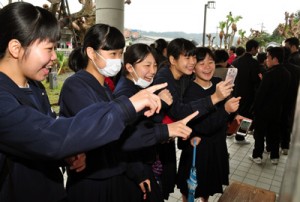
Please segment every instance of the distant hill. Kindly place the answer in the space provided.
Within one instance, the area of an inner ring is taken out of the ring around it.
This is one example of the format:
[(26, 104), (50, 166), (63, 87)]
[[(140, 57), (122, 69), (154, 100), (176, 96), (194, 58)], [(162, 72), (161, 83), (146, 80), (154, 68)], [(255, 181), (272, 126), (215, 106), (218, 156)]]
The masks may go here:
[[(149, 32), (141, 30), (134, 30), (137, 31), (142, 35), (140, 36), (146, 36), (158, 38), (160, 37), (164, 38), (168, 38), (172, 39), (174, 38), (178, 38), (182, 37), (195, 42), (200, 45), (202, 45), (202, 38), (203, 36), (201, 32), (201, 34), (180, 32), (155, 32), (151, 31)], [(214, 44), (220, 44), (218, 35), (214, 40)], [(216, 33), (211, 33), (212, 36), (216, 36)], [(237, 34), (235, 38), (235, 42), (237, 38)], [(208, 42), (206, 37), (206, 39), (205, 38), (207, 44)]]
[(178, 38), (180, 37), (196, 41), (199, 45), (200, 41), (202, 44), (202, 34), (189, 33), (181, 32), (155, 32), (149, 31), (151, 32), (142, 31), (142, 30), (138, 32), (140, 32), (142, 36), (150, 36), (157, 37), (174, 38)]

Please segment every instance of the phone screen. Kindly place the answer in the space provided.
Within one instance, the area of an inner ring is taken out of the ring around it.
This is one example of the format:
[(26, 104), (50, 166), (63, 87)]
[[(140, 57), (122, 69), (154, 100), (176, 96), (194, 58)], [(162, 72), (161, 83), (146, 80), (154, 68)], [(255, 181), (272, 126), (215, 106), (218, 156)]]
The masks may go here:
[(242, 120), (242, 121), (238, 130), (237, 133), (241, 135), (246, 135), (246, 134), (250, 127), (252, 123), (252, 121), (248, 120)]
[(231, 80), (230, 84), (231, 82), (233, 85), (237, 74), (238, 69), (232, 66), (233, 67), (228, 68), (228, 69), (225, 80)]

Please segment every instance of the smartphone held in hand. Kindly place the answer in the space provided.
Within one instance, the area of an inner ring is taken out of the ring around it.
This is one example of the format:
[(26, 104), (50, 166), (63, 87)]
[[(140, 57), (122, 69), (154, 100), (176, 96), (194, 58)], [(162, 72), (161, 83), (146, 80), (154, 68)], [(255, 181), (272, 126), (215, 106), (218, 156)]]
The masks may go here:
[(231, 82), (229, 83), (234, 84), (235, 79), (238, 71), (238, 69), (232, 66), (230, 68), (229, 66), (226, 76), (225, 81), (230, 80)]

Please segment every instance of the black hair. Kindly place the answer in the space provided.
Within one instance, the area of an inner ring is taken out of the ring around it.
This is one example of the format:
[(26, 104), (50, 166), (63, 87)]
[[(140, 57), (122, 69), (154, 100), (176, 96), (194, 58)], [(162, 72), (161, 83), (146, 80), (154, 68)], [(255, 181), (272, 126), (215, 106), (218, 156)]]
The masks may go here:
[(255, 41), (257, 40), (252, 39), (246, 42), (246, 51), (249, 52), (253, 49), (251, 48), (258, 48), (259, 46), (259, 42)]
[(267, 56), (266, 52), (259, 52), (257, 55), (257, 60), (260, 64), (264, 62), (266, 60)]
[(215, 53), (215, 63), (217, 63), (226, 62), (229, 58), (228, 52), (226, 50), (222, 49), (217, 49), (219, 50), (215, 50), (214, 55)]
[(40, 7), (24, 2), (16, 2), (7, 5), (0, 10), (0, 59), (3, 58), (7, 47), (10, 40), (14, 39), (18, 40), (25, 49), (37, 40), (42, 41), (48, 40), (51, 42), (57, 42), (60, 38), (60, 27), (58, 21), (54, 15), (50, 12)]
[(167, 55), (169, 59), (169, 56), (173, 56), (177, 60), (182, 53), (185, 56), (194, 56), (195, 54), (196, 46), (190, 41), (186, 39), (182, 38), (175, 38), (177, 39), (173, 39), (168, 45), (167, 50)]
[(245, 52), (245, 48), (241, 46), (238, 46), (236, 49), (236, 55), (237, 57), (242, 56)]
[(153, 44), (150, 45), (154, 47), (158, 54), (159, 54), (163, 55), (163, 51), (166, 47), (167, 49), (168, 43), (165, 39), (161, 38), (160, 38), (156, 40), (155, 41)]
[(235, 46), (231, 46), (230, 48), (231, 52), (232, 50), (234, 54), (236, 51), (236, 47)]
[(291, 53), (290, 49), (286, 47), (283, 47), (284, 51), (284, 56), (283, 63), (289, 63), (289, 61)]
[(283, 47), (271, 47), (267, 49), (267, 51), (271, 57), (272, 58), (277, 58), (277, 59), (280, 64), (283, 63), (284, 57), (284, 51)]
[(299, 47), (299, 39), (295, 37), (291, 37), (287, 39), (286, 38), (285, 43), (287, 43), (292, 46), (292, 45), (296, 46), (297, 50)]
[[(157, 55), (155, 50), (146, 44), (140, 43), (136, 43), (126, 48), (126, 52), (124, 54), (124, 66), (128, 63), (132, 65), (132, 66), (141, 62), (150, 54), (152, 54), (153, 55), (156, 62), (158, 61)], [(123, 73), (125, 74), (129, 73), (125, 70), (127, 69), (125, 67)]]
[(196, 50), (196, 56), (197, 62), (204, 60), (207, 54), (215, 61), (215, 56), (211, 49), (207, 47), (197, 47)]
[(86, 33), (81, 47), (79, 47), (73, 50), (69, 57), (69, 67), (75, 72), (76, 72), (82, 69), (85, 69), (88, 63), (88, 57), (86, 51), (87, 48), (90, 47), (94, 49), (96, 51), (100, 49), (105, 50), (110, 50), (123, 49), (125, 46), (125, 40), (124, 36), (120, 30), (115, 27), (105, 24), (96, 24), (91, 27), (90, 27)]

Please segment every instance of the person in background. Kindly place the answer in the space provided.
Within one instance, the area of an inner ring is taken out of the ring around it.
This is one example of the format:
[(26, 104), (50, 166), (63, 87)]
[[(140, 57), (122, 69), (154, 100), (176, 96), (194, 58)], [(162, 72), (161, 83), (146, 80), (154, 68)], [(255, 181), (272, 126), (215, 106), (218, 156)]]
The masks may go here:
[(267, 67), (266, 66), (266, 60), (267, 56), (266, 52), (259, 52), (257, 55), (257, 60), (259, 63), (260, 68), (259, 69), (259, 76), (261, 80), (263, 76), (263, 75), (265, 72)]
[[(119, 139), (128, 122), (136, 117), (136, 113), (144, 110), (146, 117), (158, 112), (161, 107), (160, 99), (153, 92), (165, 87), (166, 83), (141, 91), (130, 98), (121, 97), (109, 103), (96, 103), (70, 118), (58, 117), (51, 109), (49, 100), (44, 87), (41, 82), (46, 78), (52, 65), (57, 58), (55, 51), (55, 47), (60, 37), (60, 26), (55, 16), (43, 8), (24, 2), (15, 2), (7, 5), (0, 10), (0, 99), (0, 164), (1, 173), (0, 188), (0, 201), (6, 201), (22, 202), (26, 201), (35, 202), (62, 202), (67, 201), (63, 180), (63, 176), (60, 167), (66, 165), (62, 159), (72, 155), (97, 148)], [(69, 169), (78, 172), (85, 168), (85, 158), (83, 154), (69, 161)]]
[(168, 43), (165, 39), (161, 38), (160, 38), (156, 40), (155, 40), (153, 44), (150, 45), (151, 47), (155, 49), (157, 54), (157, 58), (158, 68), (162, 67), (163, 65), (164, 67), (167, 61), (167, 49)]
[(281, 126), (281, 139), (280, 143), (281, 151), (283, 155), (288, 155), (288, 152), (290, 147), (291, 135), (293, 127), (294, 121), (295, 111), (296, 107), (296, 103), (298, 92), (300, 76), (300, 66), (295, 65), (289, 62), (290, 54), (290, 53), (289, 49), (285, 47), (284, 50), (284, 60), (283, 64), (286, 69), (290, 72), (291, 77), (290, 82), (290, 86), (288, 90), (285, 102), (283, 106), (282, 115), (281, 122), (280, 120)]
[(214, 77), (218, 77), (222, 79), (223, 81), (225, 80), (228, 69), (228, 61), (229, 57), (228, 52), (223, 49), (218, 49), (217, 51), (216, 49), (214, 53), (215, 57), (215, 62), (216, 66), (214, 72)]
[(244, 55), (245, 51), (246, 51), (244, 47), (240, 46), (239, 45), (236, 49), (236, 55), (235, 60), (236, 60), (243, 55)]
[[(223, 193), (223, 185), (229, 185), (229, 163), (228, 152), (226, 142), (226, 136), (227, 124), (229, 116), (238, 109), (240, 97), (236, 98), (233, 97), (228, 100), (220, 102), (215, 105), (215, 110), (202, 117), (193, 120), (188, 124), (193, 130), (192, 134), (189, 140), (189, 144), (183, 149), (180, 158), (178, 172), (177, 186), (180, 190), (182, 194), (183, 202), (187, 202), (188, 190), (187, 180), (189, 179), (191, 166), (192, 168), (194, 142), (196, 142), (196, 170), (197, 182), (198, 184), (195, 193), (195, 198), (201, 197), (201, 201), (208, 202), (209, 197), (217, 193)], [(184, 97), (184, 102), (189, 103), (189, 102), (201, 99), (211, 95), (215, 92), (217, 84), (222, 81), (221, 79), (213, 76), (215, 68), (214, 56), (211, 50), (205, 47), (201, 47), (196, 50), (197, 63), (195, 67), (195, 80), (187, 87)]]
[(284, 107), (285, 102), (290, 83), (290, 74), (287, 69), (283, 66), (284, 52), (283, 47), (271, 47), (267, 49), (267, 66), (268, 68), (263, 77), (260, 85), (257, 91), (256, 97), (254, 103), (254, 118), (255, 122), (254, 129), (254, 147), (253, 152), (250, 158), (254, 163), (258, 164), (262, 164), (262, 159), (265, 146), (264, 141), (266, 138), (266, 149), (270, 154), (271, 164), (278, 165), (280, 155), (279, 154), (280, 135), (282, 111)]
[[(69, 57), (69, 67), (76, 72), (64, 82), (61, 92), (59, 101), (60, 105), (60, 115), (66, 117), (72, 117), (79, 113), (87, 107), (99, 103), (107, 103), (112, 102), (114, 98), (111, 91), (105, 83), (105, 78), (114, 76), (121, 70), (121, 60), (125, 43), (124, 35), (116, 28), (105, 24), (94, 24), (87, 32), (84, 38), (82, 47), (77, 48), (72, 51)], [(126, 162), (123, 158), (123, 151), (138, 149), (154, 145), (160, 142), (167, 141), (170, 134), (183, 135), (190, 132), (189, 128), (184, 126), (181, 131), (173, 131), (169, 129), (165, 125), (161, 125), (156, 128), (136, 127), (134, 131), (130, 136), (122, 134), (119, 140), (93, 150), (86, 150), (86, 169), (79, 173), (68, 171), (67, 187), (68, 199), (73, 202), (80, 202), (84, 201), (95, 202), (115, 202), (120, 201), (127, 202), (132, 202), (132, 196), (126, 184), (131, 183), (125, 173), (127, 166)], [(66, 160), (75, 158), (78, 156), (72, 156)]]
[(290, 51), (291, 55), (290, 53), (289, 62), (292, 64), (296, 64), (294, 65), (300, 66), (300, 60), (299, 43), (299, 39), (295, 37), (292, 37), (285, 40), (285, 47), (287, 47)]
[[(241, 98), (240, 105), (237, 113), (240, 115), (249, 119), (253, 119), (253, 104), (255, 97), (256, 91), (260, 83), (259, 70), (260, 66), (257, 60), (252, 57), (258, 53), (259, 43), (255, 40), (252, 39), (246, 42), (246, 51), (243, 56), (240, 57), (231, 64), (238, 69), (238, 72), (235, 80), (235, 84), (233, 94), (236, 97), (240, 96)], [(240, 144), (249, 144), (250, 142), (244, 138), (246, 137), (240, 135), (236, 135), (234, 142)]]
[[(216, 90), (213, 94), (204, 98), (188, 103), (183, 103), (183, 95), (187, 87), (191, 81), (191, 74), (192, 76), (196, 64), (195, 45), (189, 40), (182, 38), (175, 38), (168, 45), (167, 51), (168, 57), (168, 65), (158, 70), (153, 82), (155, 84), (167, 82), (168, 86), (167, 88), (170, 92), (173, 98), (173, 102), (171, 106), (163, 109), (160, 114), (154, 117), (154, 121), (160, 123), (168, 123), (181, 119), (195, 111), (199, 111), (199, 116), (204, 116), (211, 111), (215, 110), (215, 104), (223, 100), (230, 95), (233, 89), (233, 85), (229, 84), (229, 82), (221, 82), (217, 85)], [(162, 182), (162, 187), (164, 199), (168, 199), (170, 193), (174, 191), (176, 180), (176, 156), (175, 141), (169, 141), (163, 144), (160, 144), (158, 150), (160, 159), (163, 166), (163, 171), (161, 176)], [(178, 140), (178, 147), (185, 145), (179, 138)]]
[(228, 49), (228, 54), (229, 56), (228, 61), (227, 61), (230, 66), (235, 59), (236, 57), (236, 47), (235, 46), (231, 46), (229, 50)]

